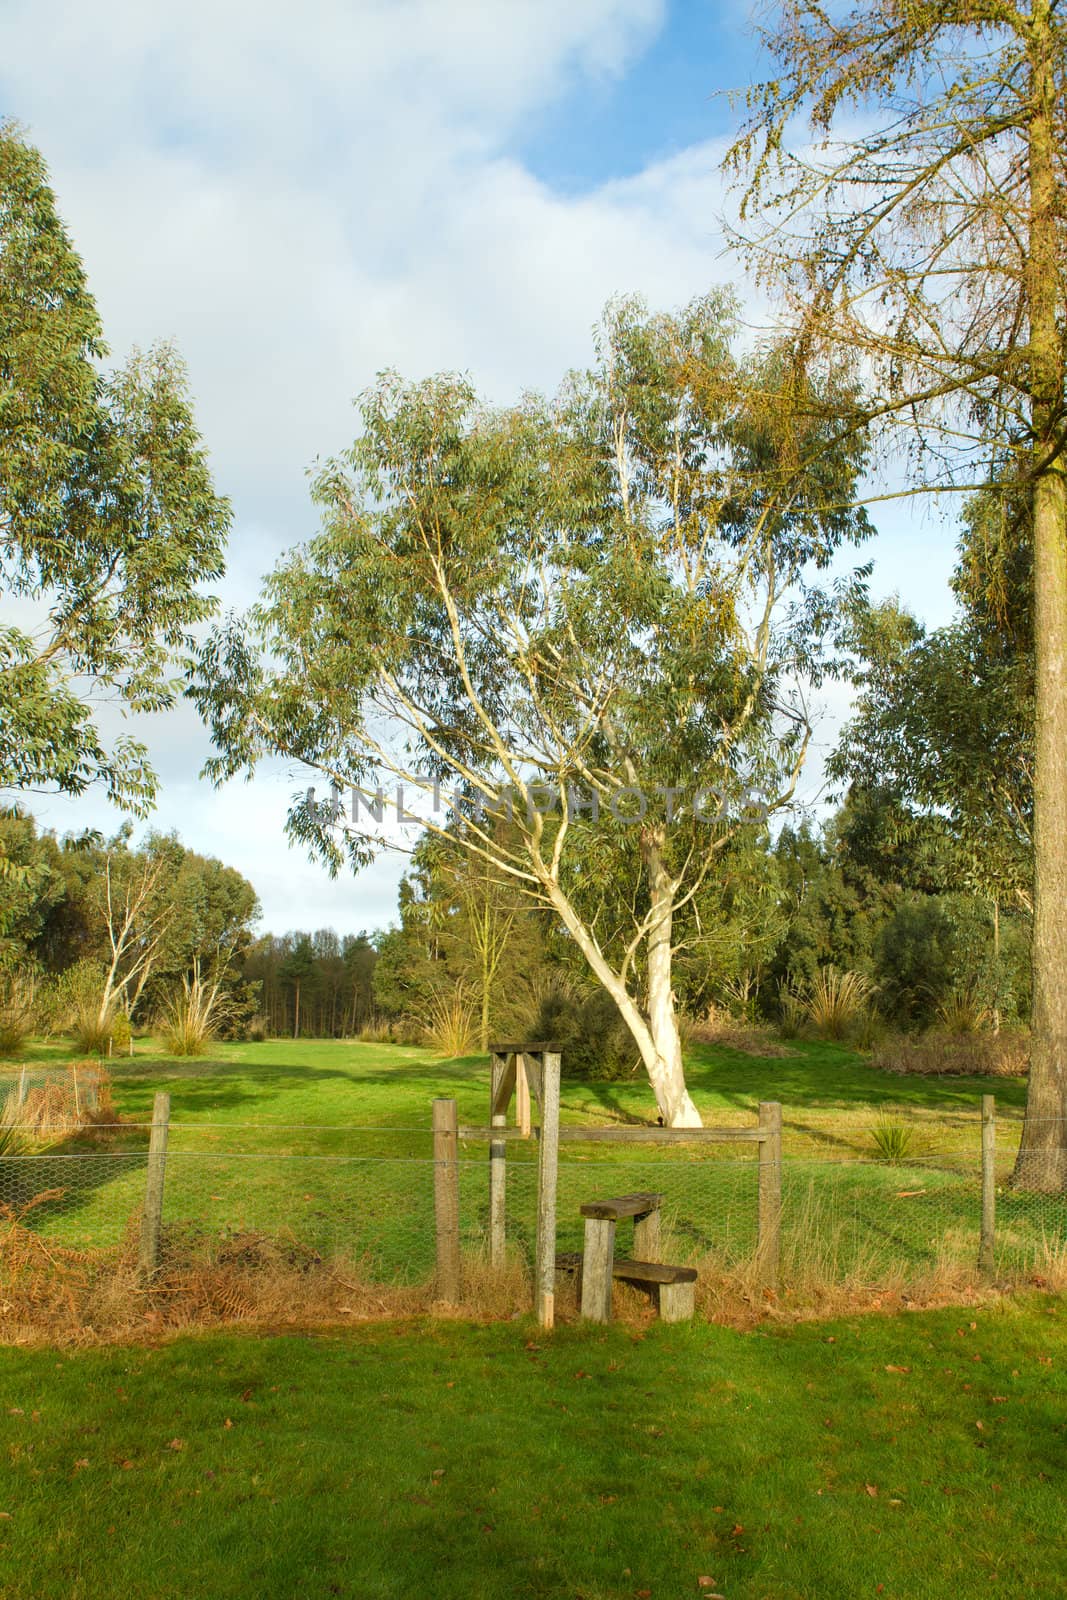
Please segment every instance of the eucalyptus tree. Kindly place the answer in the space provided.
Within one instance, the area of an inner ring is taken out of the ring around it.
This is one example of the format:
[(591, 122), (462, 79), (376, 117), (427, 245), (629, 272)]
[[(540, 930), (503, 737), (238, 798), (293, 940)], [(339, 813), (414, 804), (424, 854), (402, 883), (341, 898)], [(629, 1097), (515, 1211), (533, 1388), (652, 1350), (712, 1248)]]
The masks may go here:
[[(700, 1121), (685, 1084), (672, 975), (676, 927), (733, 838), (789, 800), (810, 741), (804, 688), (821, 680), (839, 595), (815, 579), (842, 542), (867, 532), (864, 516), (847, 509), (862, 450), (834, 444), (832, 413), (841, 372), (809, 373), (780, 350), (746, 363), (732, 353), (733, 307), (717, 294), (672, 315), (651, 315), (633, 299), (608, 308), (593, 370), (571, 376), (551, 403), (532, 395), (506, 410), (482, 405), (468, 382), (448, 375), (409, 385), (388, 374), (361, 399), (362, 432), (345, 458), (327, 464), (314, 484), (324, 529), (274, 571), (255, 610), (213, 631), (191, 689), (219, 748), (208, 769), (217, 782), (253, 766), (267, 752), (298, 759), (356, 798), (343, 827), (334, 808), (308, 799), (294, 803), (288, 826), (333, 868), (363, 865), (382, 840), (363, 803), (385, 779), (399, 783), (423, 826), (553, 915), (629, 1026), (665, 1122), (678, 1127)], [(458, 796), (450, 814), (432, 809), (440, 786)]]
[(142, 744), (124, 736), (107, 745), (97, 723), (92, 697), (106, 697), (128, 711), (155, 711), (173, 704), (176, 657), (189, 643), (190, 629), (214, 609), (198, 585), (221, 575), (229, 507), (214, 491), (207, 460), (192, 417), (183, 366), (168, 346), (133, 355), (121, 369), (107, 371), (100, 319), (79, 257), (59, 216), (42, 158), (11, 125), (0, 124), (0, 593), (8, 616), (0, 622), (0, 789), (80, 792), (99, 780), (114, 800), (137, 812), (150, 806), (156, 783)]
[[(775, 59), (775, 76), (749, 91), (747, 120), (730, 160), (745, 176), (750, 248), (764, 277), (787, 293), (792, 328), (809, 350), (846, 349), (867, 365), (871, 394), (853, 424), (895, 432), (915, 471), (912, 492), (998, 485), (1002, 494), (1026, 496), (1033, 526), (1035, 652), (1033, 1034), (1027, 1113), (1015, 1179), (1050, 1191), (1067, 1185), (1067, 486), (1064, 455), (1067, 381), (1067, 26), (1057, 0), (866, 0), (849, 11), (827, 10), (815, 0), (784, 0), (765, 38)], [(805, 120), (814, 138), (802, 143)]]

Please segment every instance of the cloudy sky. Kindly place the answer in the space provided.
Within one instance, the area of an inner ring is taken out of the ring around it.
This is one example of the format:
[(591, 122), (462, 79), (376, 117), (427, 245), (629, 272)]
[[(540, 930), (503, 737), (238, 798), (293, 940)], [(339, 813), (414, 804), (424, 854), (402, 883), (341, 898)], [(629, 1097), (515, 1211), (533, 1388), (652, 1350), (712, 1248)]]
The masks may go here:
[[(113, 352), (172, 337), (185, 357), (218, 485), (234, 502), (235, 527), (223, 602), (244, 605), (279, 553), (314, 532), (307, 468), (351, 440), (353, 397), (386, 365), (413, 377), (444, 368), (468, 371), (490, 396), (503, 402), (527, 387), (553, 387), (564, 370), (589, 358), (591, 325), (610, 294), (638, 290), (656, 306), (675, 307), (715, 282), (744, 282), (723, 247), (722, 220), (731, 205), (718, 171), (732, 116), (723, 93), (762, 74), (744, 0), (280, 0), (5, 0), (0, 15), (0, 114), (20, 121), (48, 160), (62, 211), (85, 261)], [(391, 920), (402, 861), (386, 859), (356, 879), (333, 883), (284, 841), (286, 799), (307, 780), (282, 766), (216, 793), (196, 778), (208, 744), (191, 709), (139, 724), (164, 782), (155, 824), (244, 870), (259, 890), (266, 928), (373, 928)], [(879, 518), (875, 589), (899, 592), (930, 622), (948, 615), (953, 532), (912, 505)], [(33, 803), (45, 826), (112, 829), (120, 819), (100, 799)], [(827, 707), (826, 737), (840, 707)]]

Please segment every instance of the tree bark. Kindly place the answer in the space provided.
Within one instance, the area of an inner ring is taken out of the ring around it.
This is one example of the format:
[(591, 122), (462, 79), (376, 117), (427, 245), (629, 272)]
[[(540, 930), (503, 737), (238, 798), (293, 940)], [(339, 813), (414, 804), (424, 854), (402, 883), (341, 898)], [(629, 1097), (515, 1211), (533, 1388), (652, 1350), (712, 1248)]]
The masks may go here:
[(1067, 817), (1067, 487), (1062, 456), (1054, 452), (1057, 433), (1062, 424), (1064, 353), (1057, 318), (1057, 188), (1055, 162), (1053, 35), (1048, 0), (1035, 0), (1031, 15), (1032, 106), (1029, 155), (1031, 224), (1029, 262), (1030, 363), (1033, 481), (1035, 687), (1033, 998), (1030, 1076), (1024, 1127), (1012, 1182), (1020, 1187), (1054, 1193), (1067, 1187)]

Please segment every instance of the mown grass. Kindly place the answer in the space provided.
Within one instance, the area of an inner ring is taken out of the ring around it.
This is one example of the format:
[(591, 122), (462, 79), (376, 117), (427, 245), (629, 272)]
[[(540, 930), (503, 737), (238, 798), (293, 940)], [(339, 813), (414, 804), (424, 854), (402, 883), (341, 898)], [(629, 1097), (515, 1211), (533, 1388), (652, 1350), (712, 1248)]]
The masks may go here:
[(158, 1600), (187, 1595), (370, 1600), (427, 1595), (466, 1600), (667, 1600), (704, 1593), (740, 1600), (954, 1600), (958, 1595), (1067, 1593), (1061, 1481), (1067, 1462), (1067, 1349), (1060, 1303), (1038, 1296), (994, 1309), (873, 1317), (744, 1335), (706, 1326), (560, 1330), (544, 1339), (529, 1325), (392, 1324), (342, 1334), (188, 1337), (154, 1348), (0, 1352), (0, 1443), (6, 1463), (0, 1493), (0, 1590), (8, 1600)]

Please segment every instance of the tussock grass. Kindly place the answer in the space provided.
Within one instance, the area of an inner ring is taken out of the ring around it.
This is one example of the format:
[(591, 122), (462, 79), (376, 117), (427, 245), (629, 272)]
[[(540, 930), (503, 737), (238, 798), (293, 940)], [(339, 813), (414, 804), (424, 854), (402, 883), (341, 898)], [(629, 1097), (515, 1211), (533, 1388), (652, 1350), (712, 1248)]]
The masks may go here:
[(0, 1057), (17, 1057), (34, 1030), (36, 1017), (36, 986), (32, 976), (19, 970), (7, 971), (0, 969)]
[(476, 1022), (474, 1004), (458, 989), (450, 995), (438, 997), (429, 1008), (424, 1027), (426, 1043), (443, 1059), (455, 1059), (471, 1054), (476, 1047)]

